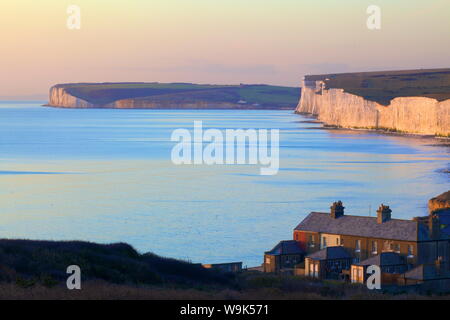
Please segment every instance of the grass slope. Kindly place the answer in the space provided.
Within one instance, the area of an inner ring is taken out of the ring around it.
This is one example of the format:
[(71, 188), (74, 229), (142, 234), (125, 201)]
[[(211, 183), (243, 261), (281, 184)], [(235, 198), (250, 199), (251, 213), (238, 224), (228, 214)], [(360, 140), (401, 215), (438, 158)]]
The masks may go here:
[(450, 99), (450, 69), (421, 69), (419, 70), (387, 71), (373, 72), (351, 73), (316, 75), (305, 76), (305, 80), (313, 81), (320, 80), (324, 80), (326, 84), (326, 88), (341, 88), (350, 93), (364, 97), (368, 100), (375, 101), (386, 106), (394, 97), (419, 96), (434, 98), (440, 101)]
[(106, 244), (100, 244), (78, 241), (48, 241), (14, 240), (0, 239), (0, 282), (14, 282), (25, 287), (37, 284), (49, 285), (65, 283), (68, 276), (65, 271), (69, 265), (77, 265), (81, 268), (82, 280), (98, 280), (118, 284), (151, 285), (162, 285), (166, 284), (186, 286), (209, 285), (232, 285), (232, 277), (204, 268), (199, 265), (173, 259), (165, 258), (150, 253), (140, 254), (129, 245), (124, 243)]
[(74, 96), (94, 104), (101, 105), (107, 104), (118, 100), (134, 98), (152, 101), (165, 101), (169, 100), (192, 102), (199, 101), (236, 103), (241, 100), (247, 101), (247, 105), (257, 104), (262, 108), (294, 108), (298, 102), (300, 94), (300, 89), (293, 87), (272, 86), (266, 85), (209, 85), (184, 83), (78, 83), (76, 84), (62, 84), (55, 86), (65, 88), (68, 93)]

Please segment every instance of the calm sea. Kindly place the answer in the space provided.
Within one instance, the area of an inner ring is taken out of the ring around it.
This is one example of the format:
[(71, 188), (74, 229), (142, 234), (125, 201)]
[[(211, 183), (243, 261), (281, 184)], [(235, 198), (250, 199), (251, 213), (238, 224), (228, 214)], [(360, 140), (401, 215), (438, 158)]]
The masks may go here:
[[(332, 201), (343, 200), (347, 214), (374, 216), (379, 203), (391, 205), (394, 217), (405, 218), (425, 214), (428, 199), (449, 189), (449, 174), (444, 172), (450, 161), (448, 148), (432, 145), (434, 141), (362, 132), (320, 130), (320, 125), (302, 122), (306, 119), (289, 111), (143, 110), (78, 110), (45, 108), (36, 103), (0, 103), (0, 237), (61, 240), (76, 239), (106, 243), (119, 241), (130, 243), (142, 252), (150, 251), (167, 256), (205, 263), (240, 261), (249, 266), (261, 264), (263, 252), (269, 250), (280, 240), (291, 239), (294, 227), (311, 211), (328, 211)], [(172, 131), (177, 128), (192, 129), (194, 120), (202, 120), (204, 128), (280, 128), (280, 172), (273, 176), (261, 176), (257, 165), (211, 166), (174, 166), (170, 160)]]

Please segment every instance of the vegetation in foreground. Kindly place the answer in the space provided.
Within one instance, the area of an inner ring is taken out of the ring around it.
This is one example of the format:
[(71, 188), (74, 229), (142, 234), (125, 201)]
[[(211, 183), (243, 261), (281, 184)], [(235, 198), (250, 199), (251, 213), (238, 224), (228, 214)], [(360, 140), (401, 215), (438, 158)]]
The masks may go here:
[(201, 286), (232, 286), (234, 280), (232, 276), (223, 274), (216, 271), (204, 268), (200, 265), (169, 258), (164, 258), (151, 253), (140, 254), (132, 247), (126, 243), (100, 244), (78, 241), (51, 241), (11, 240), (1, 239), (0, 244), (0, 282), (13, 283), (25, 288), (34, 286), (39, 284), (50, 287), (65, 283), (68, 276), (66, 270), (69, 265), (76, 265), (80, 267), (83, 281), (97, 280), (116, 284), (140, 285), (190, 287)]
[(384, 105), (388, 105), (392, 99), (397, 97), (418, 96), (433, 98), (439, 101), (450, 99), (450, 69), (421, 69), (417, 70), (389, 71), (333, 74), (315, 75), (306, 76), (304, 79), (312, 81), (321, 80), (325, 81), (327, 88), (341, 88), (350, 93), (361, 96), (368, 100), (375, 101)]
[[(123, 243), (105, 245), (76, 241), (58, 241), (0, 240), (0, 299), (178, 299), (189, 300), (222, 299), (234, 300), (249, 299), (257, 300), (276, 299), (449, 299), (450, 295), (435, 295), (426, 292), (419, 294), (400, 288), (394, 292), (369, 291), (365, 286), (333, 281), (322, 281), (295, 276), (267, 274), (254, 271), (245, 271), (239, 274), (226, 274), (210, 269), (205, 269), (199, 265), (173, 259), (165, 258), (149, 253), (141, 254), (128, 245)], [(66, 286), (66, 267), (73, 264), (80, 266), (82, 274), (82, 290), (68, 290)]]
[(11, 282), (0, 282), (0, 299), (32, 299), (71, 300), (75, 299), (104, 300), (247, 300), (446, 300), (450, 299), (450, 295), (441, 295), (430, 293), (418, 293), (404, 290), (395, 292), (371, 291), (361, 285), (352, 284), (335, 281), (321, 281), (294, 276), (274, 275), (250, 272), (244, 272), (237, 276), (238, 286), (213, 286), (196, 285), (191, 287), (175, 285), (169, 283), (158, 285), (120, 284), (97, 280), (82, 281), (81, 290), (68, 290), (64, 284), (59, 283), (51, 286), (40, 282), (27, 286)]
[(245, 105), (261, 108), (288, 108), (293, 109), (297, 105), (300, 95), (300, 88), (264, 85), (257, 84), (253, 85), (209, 85), (185, 83), (156, 83), (85, 83), (61, 84), (54, 86), (64, 88), (70, 94), (81, 99), (100, 106), (119, 100), (126, 99), (144, 99), (147, 101), (163, 101), (186, 102), (204, 101), (211, 102), (223, 102), (236, 103), (239, 101), (246, 101)]

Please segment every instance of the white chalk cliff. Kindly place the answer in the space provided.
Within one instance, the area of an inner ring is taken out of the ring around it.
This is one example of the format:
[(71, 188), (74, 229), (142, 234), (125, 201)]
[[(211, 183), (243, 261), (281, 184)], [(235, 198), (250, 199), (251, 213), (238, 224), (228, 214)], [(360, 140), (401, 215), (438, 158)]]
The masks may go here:
[(51, 106), (67, 108), (92, 108), (96, 106), (82, 99), (76, 97), (66, 92), (65, 88), (57, 86), (54, 86), (50, 88), (48, 105)]
[(306, 113), (314, 115), (325, 124), (346, 128), (378, 129), (408, 133), (428, 135), (450, 136), (450, 99), (442, 101), (426, 97), (398, 97), (391, 100), (389, 105), (385, 106), (373, 101), (367, 100), (360, 96), (348, 93), (342, 89), (336, 88), (326, 89), (323, 81), (303, 81), (301, 99), (296, 109), (296, 113)]
[(131, 98), (118, 100), (105, 104), (95, 104), (75, 96), (69, 93), (64, 86), (57, 85), (50, 88), (48, 106), (63, 108), (103, 108), (126, 109), (258, 109), (260, 105), (253, 105), (237, 103), (214, 101), (188, 101), (164, 100), (156, 100), (149, 98), (142, 97), (138, 99)]

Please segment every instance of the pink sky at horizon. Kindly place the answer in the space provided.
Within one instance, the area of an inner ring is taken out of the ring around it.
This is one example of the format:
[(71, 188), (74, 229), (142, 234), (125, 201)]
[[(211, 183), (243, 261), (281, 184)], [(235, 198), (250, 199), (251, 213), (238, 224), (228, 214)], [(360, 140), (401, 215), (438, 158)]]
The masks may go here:
[[(69, 0), (5, 0), (0, 7), (1, 59), (0, 98), (11, 97), (46, 96), (49, 87), (57, 83), (76, 82), (112, 82), (139, 81), (213, 83), (218, 84), (259, 83), (298, 86), (304, 74), (382, 70), (450, 67), (450, 2), (446, 0), (396, 0), (341, 0), (215, 0)], [(370, 30), (366, 27), (367, 7), (373, 3), (381, 7), (381, 30)], [(69, 5), (78, 5), (81, 10), (81, 30), (69, 30), (66, 25), (68, 15), (66, 11)]]

